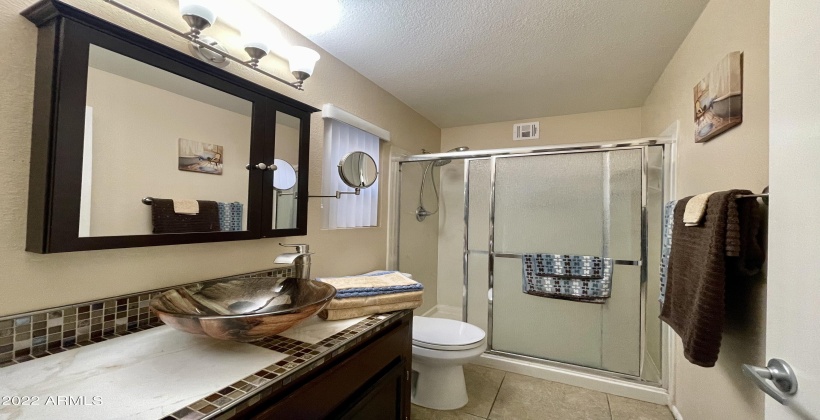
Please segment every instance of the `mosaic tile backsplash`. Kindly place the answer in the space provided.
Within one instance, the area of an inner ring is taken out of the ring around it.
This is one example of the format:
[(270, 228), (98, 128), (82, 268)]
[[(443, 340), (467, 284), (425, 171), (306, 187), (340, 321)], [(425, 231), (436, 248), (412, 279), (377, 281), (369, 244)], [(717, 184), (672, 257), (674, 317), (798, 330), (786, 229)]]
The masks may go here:
[[(167, 288), (128, 295), (97, 301), (88, 302), (24, 314), (0, 318), (0, 367), (23, 362), (37, 358), (155, 327), (164, 324), (149, 309), (149, 300), (165, 291), (180, 286), (171, 286)], [(294, 275), (294, 267), (289, 266), (280, 268), (227, 277), (234, 278), (286, 277)]]

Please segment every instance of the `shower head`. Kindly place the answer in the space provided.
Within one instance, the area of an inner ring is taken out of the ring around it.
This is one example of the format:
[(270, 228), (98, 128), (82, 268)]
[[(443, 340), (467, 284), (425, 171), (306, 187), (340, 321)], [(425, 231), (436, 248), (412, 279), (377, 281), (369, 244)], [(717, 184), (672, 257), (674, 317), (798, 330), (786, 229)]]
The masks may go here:
[[(451, 159), (445, 159), (443, 160), (435, 161), (433, 166), (440, 167), (446, 165), (450, 163), (451, 163)], [(448, 150), (447, 153), (453, 152), (457, 152), (468, 151), (469, 149), (470, 148), (465, 146), (461, 146)]]

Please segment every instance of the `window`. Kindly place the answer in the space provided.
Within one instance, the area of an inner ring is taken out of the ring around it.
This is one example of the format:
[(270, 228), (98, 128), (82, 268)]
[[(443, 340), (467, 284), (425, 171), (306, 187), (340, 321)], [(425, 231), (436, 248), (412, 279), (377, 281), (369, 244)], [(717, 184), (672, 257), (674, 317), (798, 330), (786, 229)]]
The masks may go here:
[[(336, 191), (353, 191), (352, 188), (343, 183), (338, 173), (338, 164), (347, 154), (356, 151), (362, 151), (372, 156), (378, 166), (380, 166), (380, 137), (389, 140), (389, 132), (373, 125), (340, 109), (328, 104), (323, 107), (325, 126), (324, 159), (323, 166), (322, 195), (335, 195)], [(344, 194), (340, 199), (330, 198), (323, 198), (323, 229), (334, 229), (378, 226), (379, 185), (382, 172), (379, 168), (379, 177), (371, 187), (362, 189), (360, 195)]]

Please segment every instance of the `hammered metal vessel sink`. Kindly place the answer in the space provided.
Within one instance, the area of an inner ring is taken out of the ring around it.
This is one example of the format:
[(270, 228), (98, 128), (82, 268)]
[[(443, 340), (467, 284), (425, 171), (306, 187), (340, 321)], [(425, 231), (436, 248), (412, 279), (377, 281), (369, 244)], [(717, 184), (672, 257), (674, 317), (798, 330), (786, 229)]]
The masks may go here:
[(309, 279), (279, 277), (275, 278), (230, 279), (206, 281), (167, 291), (152, 300), (149, 306), (164, 323), (180, 331), (208, 336), (219, 339), (245, 342), (253, 341), (285, 331), (324, 308), (336, 294), (336, 289), (329, 284)]

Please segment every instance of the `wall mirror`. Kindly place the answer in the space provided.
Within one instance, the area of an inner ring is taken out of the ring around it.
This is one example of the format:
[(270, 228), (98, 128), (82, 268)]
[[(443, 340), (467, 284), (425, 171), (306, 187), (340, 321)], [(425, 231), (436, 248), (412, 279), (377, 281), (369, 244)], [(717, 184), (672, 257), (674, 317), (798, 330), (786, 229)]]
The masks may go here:
[(377, 178), (378, 174), (376, 162), (369, 154), (359, 151), (354, 151), (343, 157), (338, 166), (341, 179), (347, 185), (353, 188), (367, 188), (374, 184)]
[(291, 228), (296, 226), (297, 204), (298, 196), (296, 183), (298, 176), (297, 169), (284, 160), (275, 158), (274, 163), (277, 168), (274, 174), (273, 187), (275, 191), (273, 206), (273, 217), (275, 228)]
[[(79, 237), (230, 231), (248, 230), (249, 174), (245, 167), (250, 157), (253, 102), (246, 100), (92, 44), (89, 49), (83, 158)], [(173, 207), (163, 200), (198, 199), (196, 215), (177, 217)]]
[(318, 110), (95, 17), (66, 4), (48, 0), (22, 13), (39, 27), (32, 147), (27, 250), (43, 253), (304, 235), (307, 230), (307, 198), (297, 193), (306, 189), (308, 159), (310, 114)]

